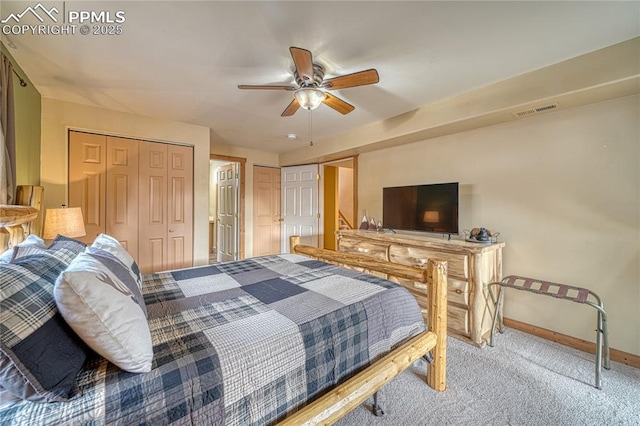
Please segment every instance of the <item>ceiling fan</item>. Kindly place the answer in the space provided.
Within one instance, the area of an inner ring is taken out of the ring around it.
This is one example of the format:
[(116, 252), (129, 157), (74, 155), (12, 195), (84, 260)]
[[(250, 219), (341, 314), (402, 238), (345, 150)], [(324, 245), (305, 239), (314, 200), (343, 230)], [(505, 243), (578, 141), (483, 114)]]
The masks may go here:
[(292, 116), (300, 107), (309, 110), (315, 109), (322, 103), (343, 114), (347, 114), (354, 110), (354, 106), (333, 95), (328, 91), (378, 83), (379, 77), (376, 69), (371, 69), (324, 80), (325, 69), (320, 65), (312, 62), (312, 53), (308, 50), (296, 47), (290, 47), (290, 51), (295, 67), (294, 76), (298, 87), (290, 85), (239, 85), (238, 89), (269, 90), (278, 90), (293, 91), (294, 98), (280, 116)]

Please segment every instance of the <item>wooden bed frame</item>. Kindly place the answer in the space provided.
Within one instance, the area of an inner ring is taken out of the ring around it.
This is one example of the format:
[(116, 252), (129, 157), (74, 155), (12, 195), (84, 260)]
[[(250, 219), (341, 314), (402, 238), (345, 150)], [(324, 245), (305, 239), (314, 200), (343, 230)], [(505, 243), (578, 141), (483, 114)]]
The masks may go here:
[(368, 257), (305, 246), (300, 244), (300, 237), (294, 236), (290, 238), (291, 251), (335, 264), (379, 275), (404, 286), (423, 289), (429, 301), (428, 318), (428, 330), (411, 339), (356, 375), (305, 407), (290, 415), (277, 425), (304, 425), (331, 424), (355, 408), (380, 389), (391, 380), (428, 352), (432, 352), (433, 362), (429, 364), (426, 379), (428, 385), (438, 391), (444, 391), (446, 387), (447, 276), (447, 263), (443, 261), (429, 260), (425, 269), (421, 269), (377, 260)]

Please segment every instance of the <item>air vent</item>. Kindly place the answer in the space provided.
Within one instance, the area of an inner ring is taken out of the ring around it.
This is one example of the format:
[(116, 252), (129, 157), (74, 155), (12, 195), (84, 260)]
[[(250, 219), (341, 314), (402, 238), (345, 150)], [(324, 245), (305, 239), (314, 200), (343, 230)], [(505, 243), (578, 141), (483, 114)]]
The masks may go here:
[(554, 103), (552, 104), (546, 105), (533, 108), (525, 110), (514, 112), (512, 114), (517, 117), (523, 117), (535, 114), (552, 110), (556, 109), (558, 107), (558, 103)]

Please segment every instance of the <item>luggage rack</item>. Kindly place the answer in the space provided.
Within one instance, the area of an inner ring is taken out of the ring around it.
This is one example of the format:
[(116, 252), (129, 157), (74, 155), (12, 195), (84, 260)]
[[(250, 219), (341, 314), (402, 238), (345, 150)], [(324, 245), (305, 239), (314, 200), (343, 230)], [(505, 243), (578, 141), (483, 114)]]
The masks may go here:
[[(593, 292), (584, 288), (513, 275), (504, 277), (500, 282), (489, 283), (500, 287), (495, 307), (491, 330), (490, 347), (494, 347), (494, 336), (495, 330), (503, 295), (503, 290), (505, 287), (553, 297), (578, 303), (585, 304), (597, 309), (596, 349), (595, 370), (595, 388), (601, 389), (602, 350), (604, 345), (604, 369), (610, 369), (610, 360), (608, 336), (607, 321), (607, 316), (602, 302), (599, 296)], [(503, 327), (501, 326), (499, 332), (503, 333)]]

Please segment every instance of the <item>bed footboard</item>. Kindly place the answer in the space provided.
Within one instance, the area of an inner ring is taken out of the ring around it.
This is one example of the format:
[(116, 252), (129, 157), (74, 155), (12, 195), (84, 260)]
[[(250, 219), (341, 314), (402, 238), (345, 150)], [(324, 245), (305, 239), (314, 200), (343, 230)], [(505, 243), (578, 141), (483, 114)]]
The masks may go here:
[(426, 284), (424, 291), (429, 301), (428, 318), (428, 330), (413, 338), (347, 381), (305, 407), (283, 420), (279, 425), (300, 425), (331, 424), (366, 400), (371, 395), (425, 354), (432, 350), (433, 362), (428, 365), (427, 380), (428, 385), (438, 391), (444, 391), (446, 387), (446, 346), (447, 314), (447, 263), (443, 261), (429, 260), (425, 269), (418, 268), (391, 263), (353, 254), (338, 252), (301, 245), (299, 236), (292, 236), (290, 242), (291, 252), (305, 255), (331, 263), (368, 272), (382, 273), (388, 279), (407, 287), (416, 282)]

